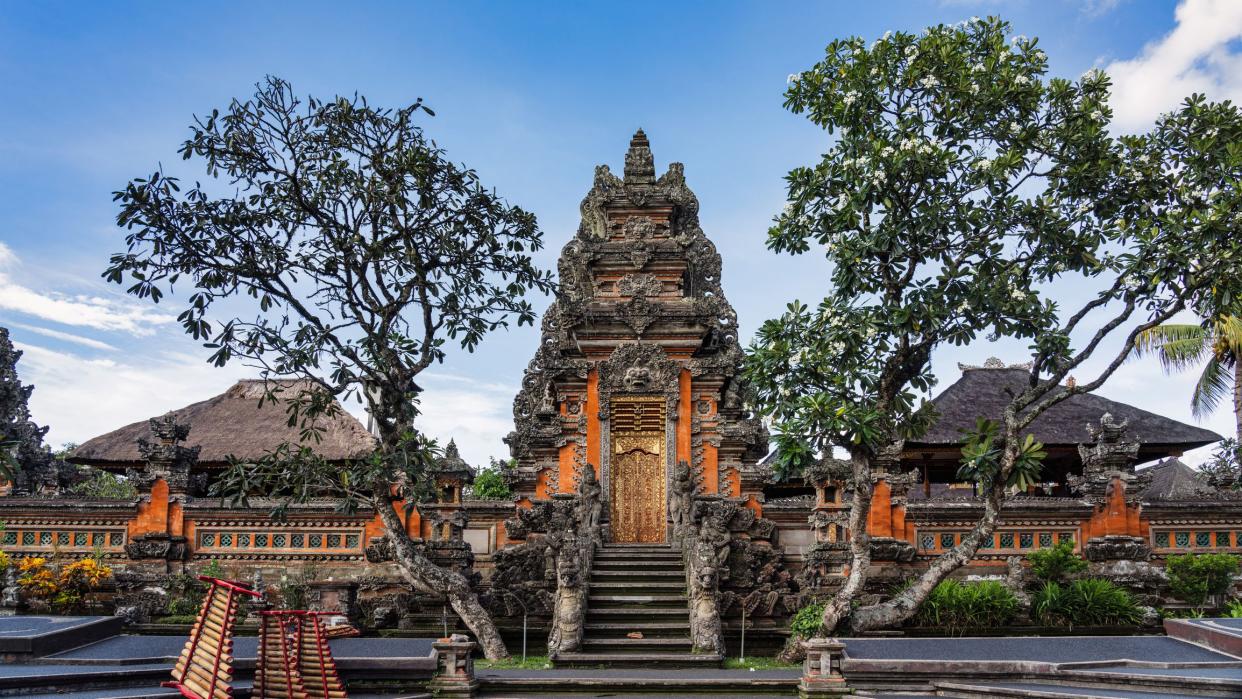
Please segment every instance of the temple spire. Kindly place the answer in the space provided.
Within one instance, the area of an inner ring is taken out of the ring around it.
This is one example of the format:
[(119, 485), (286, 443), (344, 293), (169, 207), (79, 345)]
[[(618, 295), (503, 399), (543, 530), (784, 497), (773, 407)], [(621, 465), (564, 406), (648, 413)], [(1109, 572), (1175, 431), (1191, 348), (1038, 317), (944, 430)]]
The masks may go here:
[(624, 184), (629, 185), (650, 185), (656, 183), (654, 161), (647, 137), (640, 127), (632, 138), (625, 157), (624, 174)]

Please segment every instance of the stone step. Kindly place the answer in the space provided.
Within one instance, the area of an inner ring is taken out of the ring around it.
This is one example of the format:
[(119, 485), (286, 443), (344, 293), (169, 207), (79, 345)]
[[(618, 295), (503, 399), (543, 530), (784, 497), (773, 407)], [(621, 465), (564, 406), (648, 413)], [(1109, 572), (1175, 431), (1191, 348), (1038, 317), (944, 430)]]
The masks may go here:
[(682, 561), (682, 553), (675, 551), (661, 551), (639, 552), (602, 550), (595, 553), (594, 559), (599, 560), (603, 559), (610, 560), (669, 560)]
[(641, 632), (645, 638), (670, 638), (689, 639), (689, 625), (688, 621), (680, 623), (669, 623), (663, 624), (646, 622), (624, 623), (598, 623), (585, 625), (585, 634), (588, 639), (627, 638), (626, 634), (634, 632)]
[(606, 638), (590, 637), (584, 639), (582, 643), (584, 652), (684, 652), (688, 653), (692, 650), (690, 637), (649, 637), (641, 639), (632, 639), (624, 637), (614, 638)]
[(677, 607), (685, 610), (687, 602), (686, 596), (682, 594), (645, 595), (641, 594), (624, 595), (616, 594), (599, 595), (591, 594), (588, 598), (588, 608), (605, 608), (628, 607), (637, 608), (662, 607)]
[(649, 593), (666, 594), (682, 594), (686, 590), (683, 581), (671, 579), (658, 579), (651, 581), (591, 581), (589, 585), (590, 590), (598, 590), (602, 592), (617, 591), (617, 590), (632, 594), (645, 594)]
[(684, 570), (680, 569), (673, 570), (640, 570), (618, 569), (593, 569), (592, 574), (592, 580), (630, 580), (635, 578), (654, 579), (668, 579), (684, 581), (685, 577)]
[(719, 667), (723, 659), (722, 655), (710, 654), (666, 653), (562, 653), (553, 659), (553, 664), (559, 667), (590, 666), (605, 666), (610, 668), (627, 667), (640, 667), (644, 668), (661, 667)]
[(681, 619), (688, 620), (689, 614), (688, 610), (684, 605), (680, 607), (606, 607), (588, 608), (587, 617), (588, 623), (610, 621), (621, 623), (623, 618), (636, 617), (640, 620), (665, 619)]
[(656, 698), (661, 697), (718, 697), (797, 696), (797, 673), (752, 672), (737, 670), (722, 670), (711, 665), (694, 670), (682, 668), (646, 668), (639, 672), (619, 671), (594, 668), (562, 671), (555, 673), (532, 673), (517, 677), (511, 672), (490, 674), (483, 670), (479, 676), (481, 696), (485, 698), (514, 697), (582, 697), (591, 696)]
[(684, 566), (680, 560), (652, 560), (636, 561), (614, 560), (601, 560), (597, 559), (592, 566), (593, 570), (629, 570), (637, 572), (658, 571), (684, 571)]

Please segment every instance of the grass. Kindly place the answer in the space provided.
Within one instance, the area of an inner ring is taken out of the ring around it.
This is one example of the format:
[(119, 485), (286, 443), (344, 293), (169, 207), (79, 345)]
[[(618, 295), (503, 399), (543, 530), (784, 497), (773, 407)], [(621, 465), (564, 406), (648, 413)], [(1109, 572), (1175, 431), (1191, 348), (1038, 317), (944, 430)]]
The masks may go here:
[(734, 658), (726, 658), (724, 661), (724, 668), (731, 670), (769, 670), (798, 669), (800, 665), (783, 662), (774, 657), (748, 657), (744, 659)]
[(475, 661), (476, 667), (482, 669), (527, 669), (531, 670), (548, 669), (552, 667), (548, 657), (528, 655), (524, 662), (520, 655), (514, 655), (507, 659), (494, 661), (485, 659), (479, 659)]

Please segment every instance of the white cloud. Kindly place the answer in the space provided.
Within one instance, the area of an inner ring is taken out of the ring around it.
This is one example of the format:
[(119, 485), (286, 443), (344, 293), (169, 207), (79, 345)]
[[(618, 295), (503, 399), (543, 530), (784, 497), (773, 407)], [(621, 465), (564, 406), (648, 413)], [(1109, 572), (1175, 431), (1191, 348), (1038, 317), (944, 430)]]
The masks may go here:
[(1175, 109), (1184, 98), (1195, 92), (1204, 93), (1212, 101), (1242, 99), (1242, 57), (1232, 45), (1242, 38), (1242, 3), (1237, 0), (1185, 0), (1175, 9), (1176, 26), (1170, 33), (1146, 46), (1140, 55), (1130, 60), (1111, 62), (1105, 69), (1114, 80), (1112, 103), (1116, 125), (1123, 131), (1130, 132), (1145, 129), (1162, 113)]
[(35, 385), (29, 404), (35, 421), (51, 428), (45, 441), (54, 447), (66, 442), (78, 443), (128, 424), (150, 418), (221, 393), (238, 379), (253, 375), (251, 371), (242, 366), (219, 368), (209, 365), (204, 357), (173, 353), (163, 353), (146, 356), (130, 355), (121, 360), (90, 358), (16, 341), (15, 346), (23, 352), (17, 368), (23, 383)]
[(1090, 17), (1097, 17), (1110, 12), (1118, 7), (1123, 0), (1085, 0), (1083, 9), (1084, 13)]
[(451, 438), (455, 440), (464, 459), (474, 467), (486, 466), (490, 457), (507, 457), (509, 453), (507, 445), (501, 440), (513, 429), (512, 403), (518, 388), (502, 384), (486, 382), (451, 374), (430, 373), (420, 376), (419, 383), (424, 389), (421, 399), (422, 413), (415, 423), (418, 428), (444, 445)]
[[(108, 297), (85, 295), (68, 295), (55, 292), (36, 291), (15, 281), (8, 275), (0, 271), (0, 309), (36, 317), (66, 325), (128, 332), (138, 336), (151, 335), (155, 327), (175, 322), (175, 316), (163, 313), (144, 305), (125, 303)], [(10, 265), (17, 260), (9, 248), (0, 249), (0, 263), (7, 259)]]
[(93, 349), (114, 351), (118, 349), (107, 343), (90, 338), (47, 328), (20, 323), (8, 322), (9, 328), (18, 328), (47, 337), (85, 346)]
[(18, 258), (11, 248), (4, 243), (0, 241), (0, 269), (16, 265), (18, 261)]
[[(220, 394), (240, 378), (253, 377), (256, 372), (238, 364), (219, 368), (207, 364), (205, 356), (182, 353), (129, 354), (123, 358), (91, 358), (26, 343), (14, 342), (24, 353), (17, 366), (22, 382), (36, 386), (29, 403), (36, 422), (50, 427), (47, 443), (57, 446), (68, 441), (78, 443), (123, 426)], [(454, 375), (432, 373), (421, 376), (423, 411), (416, 425), (443, 445), (454, 438), (464, 459), (476, 466), (485, 466), (490, 456), (505, 457), (509, 450), (501, 439), (512, 429), (511, 404), (516, 388)], [(367, 418), (364, 408), (356, 401), (347, 401), (344, 407), (365, 424)]]

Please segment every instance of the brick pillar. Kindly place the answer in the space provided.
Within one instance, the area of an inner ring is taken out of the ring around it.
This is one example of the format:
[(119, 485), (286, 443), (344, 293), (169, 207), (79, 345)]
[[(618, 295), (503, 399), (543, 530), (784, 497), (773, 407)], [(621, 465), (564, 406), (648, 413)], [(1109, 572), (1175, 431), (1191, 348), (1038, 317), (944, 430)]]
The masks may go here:
[(437, 669), (435, 677), (428, 683), (428, 689), (433, 696), (440, 698), (451, 698), (464, 699), (476, 696), (478, 685), (474, 672), (472, 653), (477, 645), (462, 634), (454, 634), (448, 638), (441, 639), (432, 643), (437, 661)]
[(833, 639), (819, 638), (812, 638), (801, 643), (806, 651), (802, 676), (798, 686), (799, 697), (803, 699), (813, 699), (844, 696), (852, 692), (847, 685), (841, 669), (845, 644)]

